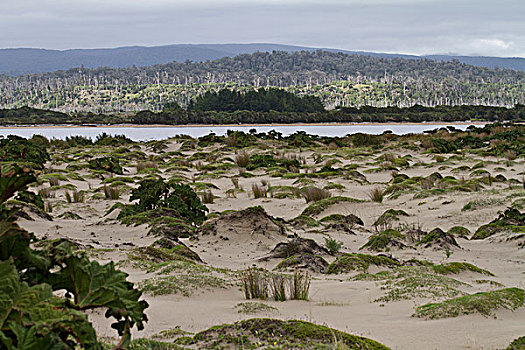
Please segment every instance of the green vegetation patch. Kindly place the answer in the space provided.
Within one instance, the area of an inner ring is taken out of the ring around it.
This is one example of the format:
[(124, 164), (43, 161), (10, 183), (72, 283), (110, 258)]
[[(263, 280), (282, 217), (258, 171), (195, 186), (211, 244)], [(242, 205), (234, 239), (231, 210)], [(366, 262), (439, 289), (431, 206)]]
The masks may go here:
[(234, 348), (257, 349), (309, 349), (326, 350), (333, 349), (338, 344), (350, 349), (375, 350), (387, 350), (387, 347), (377, 342), (364, 337), (355, 336), (330, 328), (303, 321), (293, 320), (285, 321), (273, 319), (249, 319), (230, 324), (216, 326), (195, 335), (192, 340), (187, 343), (203, 349), (223, 349)]
[(387, 302), (403, 300), (410, 300), (416, 298), (441, 298), (461, 295), (465, 294), (458, 288), (463, 287), (468, 287), (469, 285), (458, 280), (437, 274), (430, 269), (419, 266), (403, 266), (390, 271), (383, 271), (371, 275), (364, 273), (354, 277), (355, 280), (368, 280), (379, 281), (381, 285), (381, 289), (386, 291), (384, 295), (374, 300), (376, 302)]
[(340, 256), (332, 263), (328, 266), (326, 274), (338, 274), (350, 272), (358, 270), (361, 271), (366, 271), (372, 265), (383, 267), (391, 268), (401, 265), (398, 261), (392, 259), (385, 256), (378, 256), (363, 254), (347, 253)]
[(514, 233), (525, 232), (525, 215), (516, 209), (509, 208), (497, 218), (489, 223), (478, 228), (477, 230), (471, 238), (471, 239), (475, 240), (480, 239), (484, 239), (493, 235), (500, 232), (512, 232)]
[(518, 338), (511, 342), (507, 348), (504, 349), (506, 350), (524, 350), (525, 348), (525, 336)]
[(491, 272), (480, 268), (472, 264), (464, 262), (453, 262), (439, 265), (432, 265), (435, 272), (443, 275), (452, 274), (458, 274), (465, 271), (478, 273), (490, 276), (495, 276)]
[(396, 230), (392, 229), (388, 229), (377, 234), (372, 235), (369, 239), (367, 243), (359, 249), (366, 249), (379, 252), (390, 251), (391, 247), (402, 249), (407, 246), (402, 242), (405, 240), (405, 235)]
[(331, 206), (341, 203), (348, 202), (355, 203), (364, 202), (358, 199), (348, 197), (338, 196), (333, 196), (335, 197), (326, 198), (311, 204), (300, 214), (311, 217), (320, 214)]
[(417, 307), (413, 316), (421, 318), (434, 319), (454, 317), (477, 313), (487, 316), (493, 315), (495, 311), (502, 309), (515, 310), (524, 306), (524, 290), (517, 288), (507, 288), (488, 292), (483, 292), (451, 299), (438, 303), (431, 303)]
[(236, 305), (234, 308), (237, 309), (238, 313), (247, 314), (254, 314), (266, 312), (273, 312), (278, 311), (278, 309), (272, 306), (259, 302), (244, 302)]

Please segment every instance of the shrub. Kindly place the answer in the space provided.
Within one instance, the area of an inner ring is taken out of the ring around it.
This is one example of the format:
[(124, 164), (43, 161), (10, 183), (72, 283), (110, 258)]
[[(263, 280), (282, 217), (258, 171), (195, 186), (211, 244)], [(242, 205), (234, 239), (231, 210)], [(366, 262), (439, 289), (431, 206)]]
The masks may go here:
[[(138, 200), (138, 203), (130, 205), (124, 205), (120, 203), (115, 204), (106, 214), (120, 207), (121, 211), (118, 217), (121, 221), (130, 223), (134, 220), (128, 221), (126, 218), (130, 219), (140, 217), (142, 222), (147, 221), (150, 215), (154, 218), (161, 214), (163, 210), (169, 211), (169, 215), (178, 217), (187, 221), (192, 224), (200, 224), (205, 220), (208, 209), (201, 201), (191, 187), (185, 184), (167, 184), (161, 179), (144, 179), (140, 183), (138, 188), (132, 190), (130, 198), (130, 201)], [(155, 214), (156, 210), (160, 214)]]
[(341, 248), (343, 244), (343, 243), (334, 239), (330, 237), (326, 237), (328, 238), (325, 238), (325, 246), (331, 255), (333, 255), (337, 253)]
[(92, 159), (88, 163), (89, 168), (95, 170), (100, 170), (105, 171), (116, 174), (121, 175), (123, 174), (123, 170), (121, 166), (117, 157), (114, 156), (110, 157), (104, 157)]

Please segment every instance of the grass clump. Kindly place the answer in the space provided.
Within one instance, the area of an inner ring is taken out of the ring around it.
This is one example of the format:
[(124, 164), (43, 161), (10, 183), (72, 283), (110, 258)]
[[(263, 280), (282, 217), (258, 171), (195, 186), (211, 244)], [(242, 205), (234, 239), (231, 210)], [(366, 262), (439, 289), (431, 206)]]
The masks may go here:
[(483, 292), (451, 299), (438, 303), (431, 303), (417, 307), (413, 316), (421, 318), (434, 319), (456, 317), (463, 315), (478, 313), (487, 316), (492, 316), (496, 310), (503, 309), (507, 309), (513, 311), (524, 306), (524, 290), (517, 288), (507, 288), (488, 292)]
[(340, 256), (331, 264), (327, 267), (327, 274), (338, 274), (350, 272), (358, 270), (361, 271), (367, 271), (370, 265), (392, 268), (400, 265), (400, 263), (390, 258), (383, 256), (376, 256), (364, 254), (348, 253)]
[(104, 193), (105, 199), (114, 200), (116, 200), (120, 198), (120, 191), (119, 187), (115, 186), (104, 186), (103, 191), (104, 189)]
[(270, 298), (276, 301), (295, 300), (308, 300), (309, 291), (311, 279), (310, 275), (306, 272), (295, 271), (292, 276), (280, 274), (271, 273), (263, 269), (249, 268), (241, 273), (241, 284), (243, 293), (246, 299), (258, 299), (265, 300)]
[(236, 305), (234, 308), (237, 309), (238, 313), (247, 314), (253, 314), (278, 311), (278, 309), (272, 306), (267, 305), (263, 303), (257, 302), (244, 302)]
[(215, 197), (211, 191), (207, 190), (204, 190), (201, 196), (201, 202), (204, 204), (212, 204), (214, 203), (214, 199)]
[(234, 160), (237, 165), (238, 166), (245, 169), (250, 161), (250, 156), (247, 152), (243, 151), (237, 153)]
[(305, 199), (307, 203), (313, 202), (317, 202), (324, 199), (331, 197), (331, 195), (330, 191), (323, 189), (322, 189), (315, 187), (308, 187), (303, 190), (302, 191), (302, 195), (304, 199)]
[(384, 199), (385, 191), (384, 189), (377, 187), (375, 187), (369, 191), (369, 198), (373, 201), (378, 203), (382, 203)]
[(257, 184), (252, 184), (252, 192), (255, 199), (260, 198), (266, 198), (267, 196), (267, 189), (262, 186), (260, 186)]
[(67, 203), (84, 203), (85, 201), (85, 192), (75, 190), (70, 193), (71, 192), (67, 191), (65, 192), (65, 196)]
[(405, 236), (397, 230), (393, 229), (389, 229), (373, 235), (369, 238), (368, 242), (359, 249), (367, 249), (373, 251), (379, 252), (390, 251), (390, 247), (395, 247), (401, 249), (405, 248), (407, 246), (403, 243)]
[(380, 216), (376, 220), (373, 225), (376, 229), (376, 230), (380, 230), (383, 231), (387, 229), (391, 228), (394, 222), (399, 221), (401, 216), (410, 216), (404, 210), (388, 209)]
[(331, 206), (337, 204), (347, 202), (354, 203), (358, 203), (363, 201), (353, 198), (340, 196), (333, 196), (335, 197), (326, 198), (318, 201), (311, 204), (303, 211), (301, 215), (303, 215), (311, 217), (320, 214)]

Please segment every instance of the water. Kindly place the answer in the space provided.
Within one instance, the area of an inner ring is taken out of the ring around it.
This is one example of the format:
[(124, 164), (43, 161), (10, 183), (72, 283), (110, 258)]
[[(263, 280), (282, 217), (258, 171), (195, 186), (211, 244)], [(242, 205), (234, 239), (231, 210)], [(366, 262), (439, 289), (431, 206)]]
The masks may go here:
[[(51, 139), (64, 139), (69, 136), (78, 135), (93, 138), (104, 132), (112, 135), (123, 134), (135, 141), (159, 140), (183, 134), (195, 137), (199, 137), (213, 132), (218, 135), (225, 135), (227, 130), (235, 130), (247, 132), (251, 129), (255, 129), (259, 132), (267, 132), (274, 129), (286, 136), (298, 131), (304, 131), (311, 135), (330, 136), (343, 136), (356, 133), (381, 134), (386, 131), (391, 131), (395, 134), (401, 135), (409, 133), (421, 133), (425, 131), (448, 126), (453, 124), (423, 124), (359, 124), (337, 125), (333, 124), (317, 125), (291, 125), (239, 126), (185, 126), (151, 127), (144, 126), (136, 127), (132, 126), (120, 127), (36, 127), (0, 128), (0, 136), (16, 135), (28, 138), (34, 135), (41, 135)], [(465, 130), (469, 125), (454, 125), (458, 129)]]

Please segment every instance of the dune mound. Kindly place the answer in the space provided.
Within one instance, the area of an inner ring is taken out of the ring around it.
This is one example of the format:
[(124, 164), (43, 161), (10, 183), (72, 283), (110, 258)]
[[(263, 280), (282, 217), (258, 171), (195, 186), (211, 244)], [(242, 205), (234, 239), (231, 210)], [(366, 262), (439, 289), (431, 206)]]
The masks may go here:
[(247, 208), (243, 210), (230, 212), (219, 216), (206, 222), (199, 231), (199, 236), (211, 235), (220, 237), (224, 239), (237, 238), (240, 236), (258, 238), (262, 236), (269, 238), (281, 237), (286, 236), (286, 229), (283, 223), (279, 220), (267, 214), (261, 206)]
[(259, 349), (266, 348), (309, 349), (332, 348), (335, 339), (339, 341), (340, 345), (350, 349), (388, 349), (385, 345), (364, 337), (356, 336), (323, 326), (303, 321), (292, 320), (286, 321), (271, 319), (249, 319), (226, 325), (216, 326), (195, 335), (189, 343), (201, 349), (210, 348), (232, 349), (237, 348), (241, 338), (245, 348)]
[(261, 260), (268, 260), (273, 258), (277, 258), (284, 259), (289, 258), (293, 256), (304, 255), (308, 254), (311, 255), (318, 255), (329, 254), (327, 249), (319, 245), (312, 239), (308, 239), (297, 237), (290, 241), (286, 242), (278, 243), (268, 256), (261, 258)]
[(445, 249), (449, 249), (454, 247), (459, 249), (460, 247), (453, 235), (449, 233), (445, 232), (439, 228), (435, 228), (422, 238), (418, 244), (426, 248)]
[(329, 265), (327, 261), (323, 257), (319, 255), (307, 254), (300, 254), (298, 255), (294, 255), (281, 261), (276, 267), (275, 270), (287, 270), (304, 269), (312, 271), (318, 273), (324, 273)]

